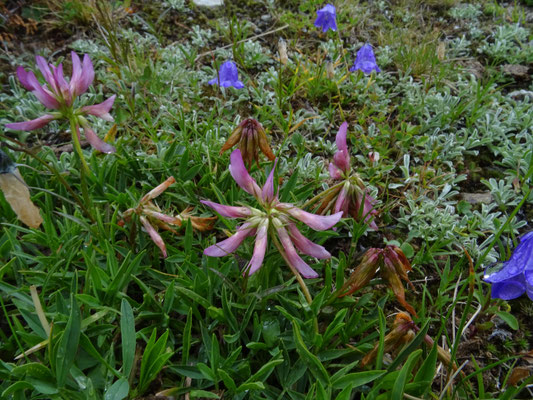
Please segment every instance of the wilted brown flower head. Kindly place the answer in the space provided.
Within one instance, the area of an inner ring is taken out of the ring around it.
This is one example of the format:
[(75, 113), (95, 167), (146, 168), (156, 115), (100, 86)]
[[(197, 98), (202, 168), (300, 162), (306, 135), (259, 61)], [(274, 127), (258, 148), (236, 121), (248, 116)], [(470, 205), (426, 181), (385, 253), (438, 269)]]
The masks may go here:
[(169, 186), (175, 182), (175, 178), (171, 177), (142, 197), (138, 205), (134, 208), (130, 208), (123, 213), (123, 220), (119, 221), (119, 225), (123, 226), (125, 223), (130, 221), (133, 215), (137, 215), (144, 228), (152, 240), (160, 249), (164, 257), (167, 257), (166, 245), (155, 227), (157, 227), (177, 234), (177, 232), (172, 226), (180, 227), (189, 219), (193, 228), (202, 231), (211, 230), (217, 217), (195, 217), (190, 214), (192, 207), (186, 209), (176, 216), (168, 215), (163, 213), (159, 206), (151, 201), (163, 193)]
[(355, 269), (340, 291), (339, 297), (345, 296), (351, 294), (360, 289), (368, 284), (378, 271), (381, 275), (389, 284), (400, 304), (412, 314), (416, 316), (417, 314), (413, 307), (406, 302), (404, 288), (401, 280), (405, 281), (415, 290), (407, 275), (407, 271), (411, 270), (410, 263), (405, 255), (399, 247), (392, 245), (387, 245), (384, 249), (373, 248), (369, 249), (364, 255), (360, 263)]
[[(414, 322), (409, 314), (402, 312), (397, 314), (393, 323), (393, 329), (384, 337), (384, 353), (390, 353), (398, 351), (403, 347), (403, 345), (412, 341), (420, 329)], [(440, 346), (437, 345), (437, 358), (447, 367), (451, 366), (454, 371), (457, 371), (457, 365), (451, 361), (451, 354)], [(362, 359), (361, 366), (364, 366), (373, 361), (377, 355), (380, 343), (378, 341), (372, 350)], [(431, 348), (435, 345), (434, 341), (430, 336), (426, 334), (423, 341), (427, 347)]]
[(259, 166), (259, 158), (258, 149), (260, 149), (266, 157), (272, 161), (276, 158), (271, 149), (267, 139), (265, 131), (262, 125), (256, 120), (252, 118), (248, 118), (243, 120), (232, 133), (220, 150), (220, 154), (238, 144), (243, 159), (249, 168), (250, 167), (254, 159)]

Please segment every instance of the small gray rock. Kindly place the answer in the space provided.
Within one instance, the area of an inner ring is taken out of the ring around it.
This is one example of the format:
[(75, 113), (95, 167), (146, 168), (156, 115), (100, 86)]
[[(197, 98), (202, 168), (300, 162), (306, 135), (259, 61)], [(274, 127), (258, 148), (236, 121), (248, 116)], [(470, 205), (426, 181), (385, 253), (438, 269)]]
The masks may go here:
[(193, 3), (198, 6), (211, 7), (223, 6), (224, 5), (224, 1), (222, 0), (192, 0)]

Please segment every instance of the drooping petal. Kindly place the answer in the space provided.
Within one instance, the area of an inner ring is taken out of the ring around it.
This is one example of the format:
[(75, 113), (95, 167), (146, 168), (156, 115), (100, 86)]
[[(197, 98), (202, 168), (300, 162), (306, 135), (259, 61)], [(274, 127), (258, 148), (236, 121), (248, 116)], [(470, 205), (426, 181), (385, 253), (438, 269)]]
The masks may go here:
[(491, 291), (491, 298), (499, 298), (505, 300), (511, 300), (520, 297), (526, 290), (526, 285), (522, 275), (519, 275), (515, 277), (505, 280), (498, 282), (492, 284)]
[(56, 118), (55, 116), (48, 114), (40, 117), (36, 119), (22, 122), (5, 124), (5, 127), (9, 129), (24, 131), (30, 131), (41, 128), (48, 124), (48, 123)]
[(275, 198), (274, 193), (274, 172), (277, 164), (277, 160), (275, 160), (274, 164), (264, 185), (262, 189), (262, 197), (264, 202), (269, 203)]
[(323, 247), (313, 242), (304, 236), (298, 229), (295, 224), (291, 223), (288, 226), (288, 228), (290, 237), (293, 243), (299, 251), (310, 256), (314, 257), (318, 259), (327, 259), (331, 258), (331, 254)]
[(254, 248), (252, 259), (250, 260), (249, 267), (245, 272), (248, 271), (248, 276), (249, 276), (256, 272), (261, 266), (263, 262), (267, 246), (268, 230), (268, 221), (267, 219), (261, 224), (257, 230), (256, 238)]
[(276, 207), (278, 210), (287, 212), (288, 214), (306, 224), (310, 227), (316, 230), (320, 231), (329, 229), (335, 225), (342, 217), (342, 211), (331, 215), (326, 216), (322, 216), (306, 212), (296, 207), (291, 204), (285, 203), (279, 203)]
[(114, 121), (113, 117), (108, 113), (113, 106), (116, 95), (112, 95), (112, 96), (102, 102), (98, 104), (87, 106), (82, 107), (81, 110), (82, 113), (96, 116), (110, 122)]
[(32, 71), (28, 71), (26, 75), (26, 79), (29, 85), (31, 85), (33, 88), (32, 92), (43, 105), (48, 108), (55, 109), (59, 108), (59, 103), (55, 97), (48, 91), (43, 88), (38, 81), (35, 75)]
[(140, 220), (142, 224), (152, 240), (160, 249), (162, 253), (164, 258), (166, 258), (167, 257), (166, 246), (163, 240), (159, 234), (155, 229), (144, 216), (140, 216)]
[(305, 263), (297, 253), (291, 240), (287, 232), (283, 226), (276, 229), (281, 242), (287, 255), (288, 261), (303, 277), (308, 278), (315, 278), (319, 275), (306, 263)]
[(221, 215), (228, 218), (244, 218), (252, 215), (250, 208), (244, 207), (228, 206), (219, 204), (211, 201), (201, 200), (200, 202), (205, 205), (211, 208)]
[(31, 85), (27, 78), (28, 73), (22, 66), (18, 66), (20, 67), (17, 67), (17, 76), (22, 86), (26, 89), (30, 91), (34, 90), (34, 89), (33, 85)]
[(230, 254), (238, 248), (244, 240), (246, 238), (252, 235), (256, 232), (256, 228), (249, 228), (249, 224), (243, 224), (236, 232), (235, 234), (228, 238), (205, 249), (204, 252), (205, 255), (215, 257), (222, 257)]
[(241, 152), (238, 148), (231, 153), (229, 170), (231, 175), (239, 186), (248, 193), (259, 199), (261, 198), (261, 190), (256, 182), (249, 174), (244, 164)]
[(90, 128), (88, 124), (84, 123), (82, 125), (87, 140), (92, 147), (101, 152), (108, 154), (116, 152), (116, 149), (111, 145), (105, 142), (97, 136), (95, 132)]

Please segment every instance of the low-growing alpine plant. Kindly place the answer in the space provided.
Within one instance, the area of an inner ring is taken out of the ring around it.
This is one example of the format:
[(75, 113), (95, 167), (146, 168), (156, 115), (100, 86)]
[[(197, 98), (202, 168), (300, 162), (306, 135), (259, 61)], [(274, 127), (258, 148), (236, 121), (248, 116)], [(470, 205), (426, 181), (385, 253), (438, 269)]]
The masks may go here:
[[(7, 125), (0, 147), (0, 399), (61, 399), (211, 398), (243, 400), (310, 399), (439, 399), (532, 398), (529, 327), (533, 281), (531, 92), (526, 51), (509, 58), (493, 56), (498, 50), (527, 48), (527, 10), (521, 1), (509, 7), (495, 1), (482, 6), (465, 21), (448, 8), (456, 0), (425, 2), (290, 1), (232, 2), (223, 9), (201, 7), (189, 1), (109, 2), (78, 0), (11, 7), (0, 27), (5, 68), (0, 70), (0, 122)], [(38, 57), (35, 69), (19, 67), (11, 77), (4, 71), (26, 59), (27, 48), (38, 48), (50, 58)], [(107, 95), (99, 105), (92, 100), (95, 60), (99, 61), (98, 81)], [(102, 140), (105, 123), (114, 120), (118, 121)], [(499, 258), (504, 261), (482, 271), (480, 267)], [(120, 146), (112, 147), (116, 130), (121, 132)], [(49, 64), (54, 57), (67, 57), (66, 62)], [(246, 3), (266, 3), (262, 7), (240, 7)], [(220, 148), (221, 132), (230, 132)], [(480, 40), (487, 31), (500, 33)]]

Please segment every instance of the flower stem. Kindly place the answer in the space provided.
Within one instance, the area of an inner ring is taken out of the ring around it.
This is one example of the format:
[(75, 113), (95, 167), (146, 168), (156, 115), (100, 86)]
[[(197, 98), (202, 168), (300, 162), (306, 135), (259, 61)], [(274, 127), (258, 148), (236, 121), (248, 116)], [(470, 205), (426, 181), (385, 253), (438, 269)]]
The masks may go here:
[(73, 146), (80, 159), (81, 165), (82, 167), (80, 171), (81, 186), (83, 198), (85, 203), (90, 210), (92, 210), (92, 202), (88, 190), (86, 176), (90, 174), (90, 170), (87, 164), (83, 154), (78, 134), (79, 127), (75, 118), (70, 116), (70, 124), (73, 142)]

